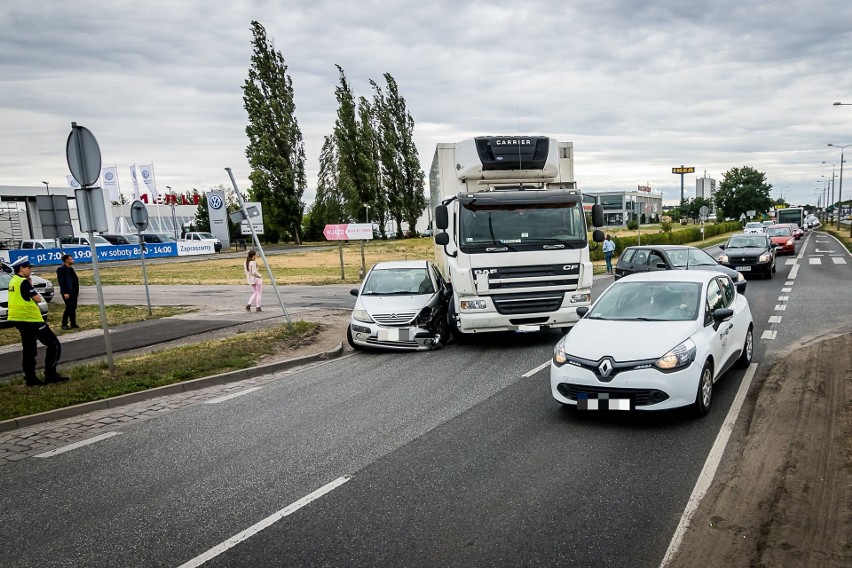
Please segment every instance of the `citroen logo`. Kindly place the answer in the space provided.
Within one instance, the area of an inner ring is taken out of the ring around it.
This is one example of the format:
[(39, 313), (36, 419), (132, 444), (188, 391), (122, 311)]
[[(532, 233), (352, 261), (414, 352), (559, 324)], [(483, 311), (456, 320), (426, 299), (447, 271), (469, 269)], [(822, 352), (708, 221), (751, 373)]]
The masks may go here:
[(397, 314), (394, 313), (389, 316), (393, 319), (397, 319), (398, 318)]
[(600, 374), (603, 378), (608, 378), (614, 368), (613, 360), (609, 358), (605, 358), (598, 366), (598, 370)]

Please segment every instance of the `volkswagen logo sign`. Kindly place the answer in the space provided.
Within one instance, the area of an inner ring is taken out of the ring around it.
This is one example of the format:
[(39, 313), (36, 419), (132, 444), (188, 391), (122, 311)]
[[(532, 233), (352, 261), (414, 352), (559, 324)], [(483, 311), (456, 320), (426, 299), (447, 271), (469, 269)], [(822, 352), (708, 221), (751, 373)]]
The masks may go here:
[(221, 209), (224, 204), (222, 198), (218, 195), (214, 194), (210, 196), (209, 201), (210, 207), (216, 210)]
[(108, 181), (112, 181), (114, 177), (113, 173), (111, 171), (107, 171), (104, 175), (105, 179)]

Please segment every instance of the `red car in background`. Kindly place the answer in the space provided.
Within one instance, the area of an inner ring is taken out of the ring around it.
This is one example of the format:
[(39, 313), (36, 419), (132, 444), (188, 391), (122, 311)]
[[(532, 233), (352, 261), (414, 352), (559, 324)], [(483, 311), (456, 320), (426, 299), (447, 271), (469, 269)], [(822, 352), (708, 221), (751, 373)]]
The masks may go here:
[(790, 228), (795, 239), (795, 240), (799, 240), (804, 235), (804, 231), (798, 224), (794, 223), (788, 223), (784, 224), (773, 225), (776, 227), (783, 227), (785, 226)]
[(786, 223), (781, 225), (774, 225), (766, 228), (765, 232), (770, 239), (772, 243), (777, 245), (776, 251), (776, 255), (785, 254), (795, 255), (795, 238), (791, 226)]

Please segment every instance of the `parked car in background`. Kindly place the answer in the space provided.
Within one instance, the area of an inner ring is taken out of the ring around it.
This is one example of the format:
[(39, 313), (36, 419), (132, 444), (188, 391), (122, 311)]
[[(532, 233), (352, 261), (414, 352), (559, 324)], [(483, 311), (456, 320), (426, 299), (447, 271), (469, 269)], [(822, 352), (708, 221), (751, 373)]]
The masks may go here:
[(433, 230), (431, 229), (427, 229), (420, 233), (420, 237), (426, 238), (430, 238), (434, 236)]
[(126, 245), (137, 244), (141, 241), (138, 236), (134, 234), (101, 234), (102, 237), (114, 245)]
[(766, 233), (772, 243), (777, 244), (775, 251), (776, 255), (783, 254), (795, 255), (795, 238), (790, 227), (787, 225), (779, 225), (777, 226), (769, 227), (766, 229)]
[(166, 243), (177, 242), (173, 235), (162, 233), (142, 233), (143, 240), (147, 243)]
[(434, 262), (422, 260), (381, 262), (373, 266), (366, 276), (360, 289), (351, 289), (351, 294), (357, 298), (347, 331), (347, 339), (352, 348), (377, 347), (399, 350), (403, 349), (426, 350), (439, 348), (448, 341), (449, 333), (447, 318), (447, 310), (450, 293)]
[(735, 281), (743, 278), (741, 274), (730, 268), (721, 265), (717, 260), (700, 248), (682, 245), (642, 245), (628, 247), (623, 250), (614, 269), (616, 280), (631, 274), (661, 270), (712, 270), (726, 274)]
[(215, 252), (219, 252), (222, 248), (222, 242), (211, 233), (207, 232), (187, 232), (184, 236), (184, 240), (194, 240), (198, 241), (203, 240), (214, 240), (214, 248)]
[[(37, 291), (47, 302), (51, 302), (55, 295), (55, 291), (54, 284), (48, 279), (39, 276), (33, 273), (31, 276), (31, 282), (33, 286)], [(0, 272), (1, 272), (11, 275), (14, 273), (14, 269), (10, 265), (3, 261), (0, 261)], [(8, 283), (6, 285), (8, 288)]]
[(23, 239), (19, 245), (19, 249), (28, 250), (38, 250), (59, 248), (58, 243), (53, 239)]
[(775, 244), (771, 242), (768, 236), (764, 234), (735, 234), (725, 243), (719, 246), (723, 249), (718, 261), (723, 265), (748, 275), (760, 275), (771, 278), (776, 269)]
[[(63, 246), (78, 247), (89, 247), (90, 244), (88, 236), (75, 236), (71, 237), (63, 237), (59, 239)], [(106, 239), (99, 235), (94, 235), (94, 243), (96, 247), (109, 246), (112, 244)]]
[(665, 410), (687, 406), (698, 416), (705, 416), (711, 407), (715, 382), (732, 366), (747, 367), (753, 358), (753, 319), (748, 302), (739, 288), (744, 290), (746, 283), (735, 284), (727, 275), (711, 271), (684, 270), (635, 274), (621, 279), (608, 287), (592, 306), (576, 308), (581, 319), (555, 346), (550, 367), (551, 395), (561, 404), (584, 410)]
[[(14, 327), (12, 323), (8, 322), (8, 290), (9, 284), (13, 275), (4, 271), (0, 271), (0, 328)], [(44, 320), (46, 321), (48, 316), (48, 307), (47, 298), (42, 298), (45, 300), (38, 304)]]
[(745, 226), (743, 232), (747, 234), (760, 234), (764, 232), (764, 228), (762, 223), (758, 222), (748, 222)]

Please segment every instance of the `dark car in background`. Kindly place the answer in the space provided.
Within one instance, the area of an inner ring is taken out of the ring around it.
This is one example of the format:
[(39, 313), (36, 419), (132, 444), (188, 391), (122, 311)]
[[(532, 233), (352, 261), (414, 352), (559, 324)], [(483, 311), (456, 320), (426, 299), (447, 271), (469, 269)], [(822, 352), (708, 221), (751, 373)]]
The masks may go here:
[(776, 244), (776, 255), (785, 254), (795, 255), (795, 239), (790, 225), (778, 225), (766, 228), (766, 233), (772, 243)]
[(134, 234), (102, 234), (101, 236), (112, 244), (115, 245), (128, 245), (137, 244), (141, 241), (138, 236)]
[(744, 278), (735, 270), (721, 265), (717, 260), (700, 248), (682, 245), (640, 245), (626, 248), (622, 251), (614, 270), (616, 280), (631, 274), (661, 270), (709, 270), (725, 273), (735, 282)]
[(723, 251), (719, 258), (719, 262), (725, 266), (747, 275), (760, 275), (770, 279), (776, 270), (776, 259), (775, 248), (778, 246), (771, 242), (769, 236), (765, 234), (735, 234), (725, 243), (719, 246)]
[(142, 233), (142, 237), (145, 243), (166, 243), (177, 242), (173, 235), (162, 233)]

